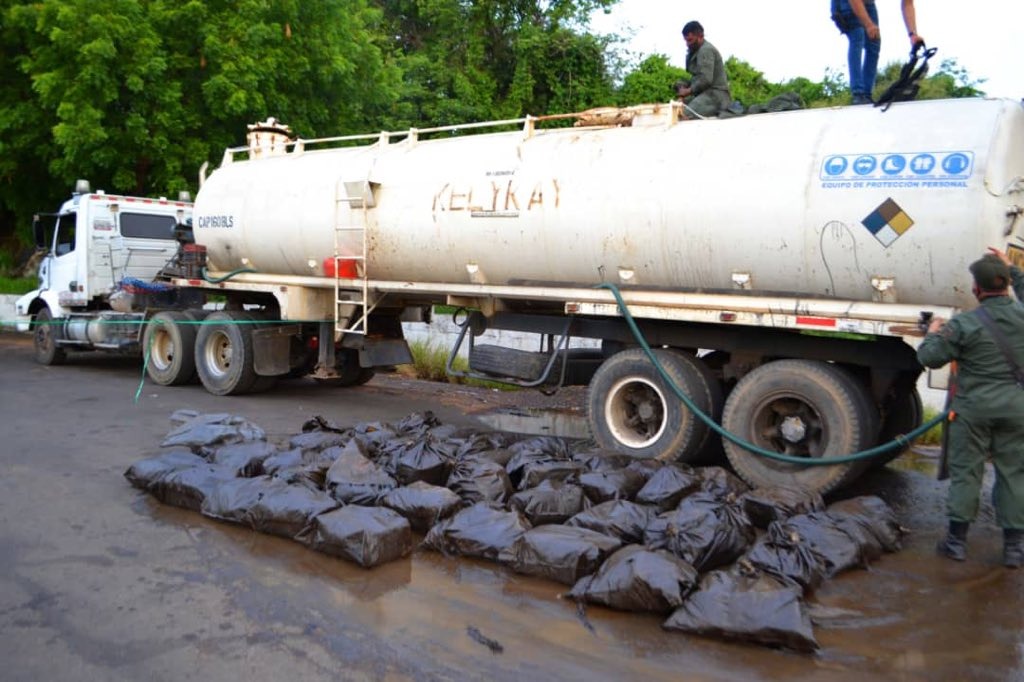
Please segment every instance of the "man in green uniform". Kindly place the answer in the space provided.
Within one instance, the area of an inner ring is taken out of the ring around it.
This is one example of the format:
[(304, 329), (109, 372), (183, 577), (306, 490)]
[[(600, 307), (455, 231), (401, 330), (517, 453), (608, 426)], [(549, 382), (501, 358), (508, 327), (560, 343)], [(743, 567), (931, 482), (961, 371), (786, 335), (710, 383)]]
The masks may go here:
[[(996, 339), (975, 311), (958, 314), (948, 321), (934, 318), (917, 353), (918, 360), (926, 367), (938, 368), (953, 360), (958, 362), (957, 392), (950, 407), (956, 416), (949, 425), (948, 456), (950, 483), (947, 503), (948, 533), (936, 548), (940, 555), (959, 561), (966, 559), (966, 539), (969, 525), (977, 515), (986, 458), (992, 457), (996, 476), (992, 494), (997, 523), (1004, 529), (1004, 566), (1018, 569), (1024, 562), (1024, 387), (1019, 383)], [(1003, 252), (994, 251), (969, 266), (974, 280), (973, 294), (1006, 338), (1009, 349), (1018, 364), (1024, 363), (1024, 305), (1008, 296), (1008, 287), (1011, 283), (1018, 298), (1024, 298), (1024, 273), (1010, 263)]]
[(721, 54), (713, 45), (704, 39), (704, 29), (698, 21), (690, 21), (683, 28), (682, 33), (688, 49), (686, 61), (686, 70), (691, 74), (691, 82), (678, 87), (677, 94), (692, 111), (702, 117), (716, 116), (721, 111), (730, 106), (732, 99)]

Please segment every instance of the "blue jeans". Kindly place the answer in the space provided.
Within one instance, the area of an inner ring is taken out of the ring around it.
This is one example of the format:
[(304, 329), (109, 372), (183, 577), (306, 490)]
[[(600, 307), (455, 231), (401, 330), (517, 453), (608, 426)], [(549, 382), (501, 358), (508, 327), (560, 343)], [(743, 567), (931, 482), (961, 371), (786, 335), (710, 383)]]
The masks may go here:
[[(856, 26), (846, 34), (849, 42), (848, 57), (848, 63), (850, 78), (850, 88), (853, 95), (870, 96), (874, 86), (880, 49), (880, 39), (868, 40), (865, 30), (855, 15), (849, 13), (846, 17), (848, 25)], [(874, 3), (866, 3), (865, 7), (873, 22), (877, 25), (878, 21), (877, 9)]]

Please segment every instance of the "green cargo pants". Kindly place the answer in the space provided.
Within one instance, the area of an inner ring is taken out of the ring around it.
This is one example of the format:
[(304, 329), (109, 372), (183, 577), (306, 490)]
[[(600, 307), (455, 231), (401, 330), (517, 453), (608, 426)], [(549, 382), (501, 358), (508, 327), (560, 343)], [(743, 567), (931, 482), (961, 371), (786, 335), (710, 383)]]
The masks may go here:
[(1001, 528), (1024, 529), (1024, 420), (1003, 416), (992, 417), (967, 413), (958, 415), (950, 425), (948, 462), (950, 477), (950, 485), (947, 503), (947, 514), (951, 521), (973, 522), (978, 512), (986, 459), (991, 455), (996, 476), (992, 494), (997, 522)]

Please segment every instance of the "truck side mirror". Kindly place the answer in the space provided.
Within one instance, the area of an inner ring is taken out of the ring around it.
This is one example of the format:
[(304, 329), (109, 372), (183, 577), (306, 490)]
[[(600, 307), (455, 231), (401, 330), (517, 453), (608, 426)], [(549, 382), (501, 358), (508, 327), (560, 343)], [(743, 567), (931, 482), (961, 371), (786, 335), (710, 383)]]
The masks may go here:
[(33, 217), (33, 234), (36, 247), (40, 249), (46, 249), (50, 247), (46, 240), (45, 228), (40, 216), (36, 213)]

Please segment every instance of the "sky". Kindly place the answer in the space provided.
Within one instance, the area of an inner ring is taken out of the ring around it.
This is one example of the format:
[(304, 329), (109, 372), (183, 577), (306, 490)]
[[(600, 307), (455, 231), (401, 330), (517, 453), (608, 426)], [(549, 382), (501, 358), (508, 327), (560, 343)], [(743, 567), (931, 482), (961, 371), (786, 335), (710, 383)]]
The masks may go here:
[[(732, 55), (751, 64), (774, 83), (800, 76), (819, 82), (829, 67), (845, 78), (847, 41), (831, 22), (828, 0), (620, 0), (609, 16), (597, 11), (590, 25), (595, 32), (634, 35), (624, 47), (640, 59), (657, 52), (668, 55), (672, 64), (682, 67), (685, 63), (685, 47), (680, 30), (687, 21), (695, 18), (704, 26), (706, 39), (717, 47), (725, 59)], [(978, 88), (991, 96), (1024, 99), (1024, 3), (1019, 0), (919, 0), (915, 3), (918, 33), (938, 52), (929, 63), (933, 74), (943, 59), (955, 58), (974, 80), (986, 79)], [(876, 0), (882, 37), (880, 65), (907, 60), (910, 46), (900, 9), (901, 0)]]

